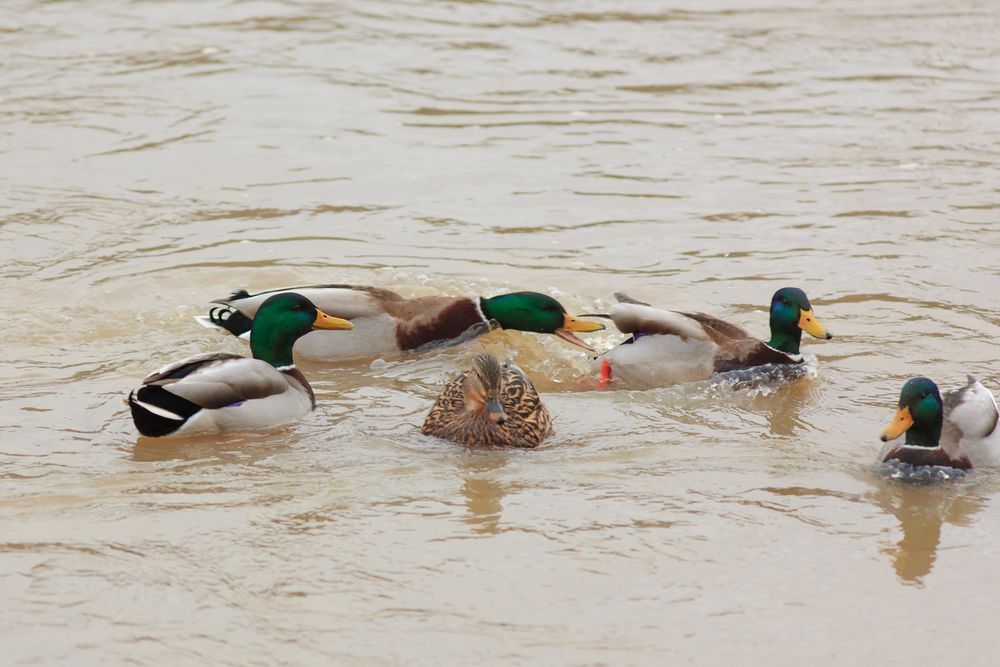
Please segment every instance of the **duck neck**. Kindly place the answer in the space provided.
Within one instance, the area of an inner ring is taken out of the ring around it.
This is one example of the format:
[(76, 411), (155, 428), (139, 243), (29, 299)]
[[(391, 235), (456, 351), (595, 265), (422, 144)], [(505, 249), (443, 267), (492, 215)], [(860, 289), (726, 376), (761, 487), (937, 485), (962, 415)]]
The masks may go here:
[(488, 299), (481, 296), (478, 301), (479, 309), (483, 316), (485, 321), (489, 322), (490, 320), (499, 321), (499, 319), (491, 309), (490, 303), (493, 299)]
[(268, 363), (277, 368), (294, 367), (292, 352), (293, 346), (297, 337), (270, 326), (256, 326), (256, 319), (251, 334), (250, 344), (252, 356)]
[(906, 432), (906, 437), (905, 444), (908, 446), (937, 447), (939, 445), (942, 426), (942, 421), (939, 419), (930, 423), (924, 422), (915, 422)]
[(801, 330), (796, 327), (793, 332), (781, 330), (772, 325), (771, 330), (771, 337), (767, 344), (773, 348), (788, 354), (798, 355), (800, 352), (801, 334)]

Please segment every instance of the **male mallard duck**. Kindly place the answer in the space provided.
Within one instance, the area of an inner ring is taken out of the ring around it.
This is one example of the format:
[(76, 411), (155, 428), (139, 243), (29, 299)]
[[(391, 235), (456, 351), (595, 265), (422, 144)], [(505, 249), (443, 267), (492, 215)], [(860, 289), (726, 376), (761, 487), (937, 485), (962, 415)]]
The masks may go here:
[(602, 379), (618, 378), (633, 386), (658, 386), (706, 379), (715, 373), (744, 369), (767, 364), (798, 364), (803, 362), (799, 350), (802, 330), (817, 338), (833, 338), (816, 320), (806, 294), (798, 288), (782, 288), (773, 295), (770, 308), (771, 339), (766, 342), (754, 338), (743, 328), (702, 313), (686, 313), (659, 309), (617, 293), (619, 302), (611, 308), (608, 316), (622, 333), (632, 334), (631, 338), (600, 356)]
[(312, 302), (299, 294), (281, 293), (269, 297), (259, 306), (249, 339), (253, 359), (227, 353), (212, 353), (196, 355), (165, 366), (144, 379), (142, 386), (129, 393), (128, 401), (134, 422), (141, 434), (152, 437), (218, 433), (224, 431), (273, 427), (300, 418), (315, 407), (315, 399), (310, 384), (293, 363), (292, 345), (300, 337), (315, 329), (351, 330), (351, 323), (318, 310)]
[(906, 432), (905, 444), (888, 448), (881, 460), (896, 460), (913, 465), (940, 465), (963, 469), (1000, 465), (1000, 416), (995, 399), (989, 390), (970, 374), (967, 386), (948, 392), (943, 399), (936, 384), (923, 376), (906, 381), (901, 391), (895, 416), (879, 438), (884, 442), (896, 439)]
[(274, 292), (292, 292), (304, 295), (324, 310), (340, 314), (354, 324), (353, 333), (333, 336), (320, 331), (306, 335), (295, 346), (296, 354), (308, 359), (331, 360), (380, 355), (443, 344), (454, 344), (488, 331), (494, 326), (529, 332), (553, 334), (587, 350), (593, 349), (571, 332), (590, 332), (604, 329), (603, 325), (576, 319), (554, 298), (535, 292), (515, 292), (489, 298), (431, 296), (406, 299), (389, 290), (365, 286), (341, 285), (319, 285), (273, 290), (252, 294), (240, 290), (227, 299), (213, 301), (224, 307), (211, 309), (209, 315), (195, 318), (204, 326), (221, 328), (241, 337), (250, 329), (252, 319), (263, 301)]
[(535, 447), (551, 433), (551, 418), (531, 382), (518, 367), (510, 363), (501, 366), (493, 355), (484, 352), (475, 358), (472, 369), (463, 373), (449, 383), (441, 393), (426, 418), (422, 428), (423, 433), (469, 445)]

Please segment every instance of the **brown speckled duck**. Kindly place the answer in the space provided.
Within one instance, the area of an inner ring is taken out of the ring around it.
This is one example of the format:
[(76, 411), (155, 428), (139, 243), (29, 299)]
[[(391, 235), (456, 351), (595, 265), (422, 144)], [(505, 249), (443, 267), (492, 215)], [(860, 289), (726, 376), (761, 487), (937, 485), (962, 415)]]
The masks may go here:
[(475, 358), (472, 369), (463, 373), (449, 383), (441, 393), (426, 418), (422, 428), (422, 433), (473, 446), (506, 446), (535, 448), (552, 432), (551, 418), (531, 382), (518, 367), (510, 363), (501, 365), (493, 355), (484, 352)]
[(221, 328), (239, 337), (246, 337), (258, 307), (272, 294), (283, 292), (297, 293), (307, 298), (324, 311), (334, 312), (353, 323), (354, 329), (349, 333), (330, 336), (323, 332), (313, 332), (302, 337), (295, 344), (294, 352), (302, 358), (329, 361), (381, 355), (461, 342), (497, 327), (528, 332), (553, 334), (589, 351), (593, 349), (572, 332), (591, 332), (603, 329), (603, 325), (578, 319), (568, 314), (562, 304), (553, 298), (537, 292), (515, 292), (488, 298), (429, 296), (407, 299), (387, 289), (353, 285), (318, 285), (266, 291), (252, 294), (242, 290), (215, 302), (222, 306), (210, 309), (209, 315), (195, 318), (204, 326)]

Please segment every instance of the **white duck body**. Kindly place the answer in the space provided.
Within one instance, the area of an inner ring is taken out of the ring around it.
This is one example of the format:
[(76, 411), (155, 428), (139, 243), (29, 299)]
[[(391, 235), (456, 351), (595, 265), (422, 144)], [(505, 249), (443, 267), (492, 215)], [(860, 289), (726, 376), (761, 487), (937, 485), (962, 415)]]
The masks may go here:
[(634, 334), (631, 341), (621, 344), (598, 357), (598, 365), (608, 364), (613, 378), (636, 388), (647, 388), (708, 379), (713, 374), (771, 364), (802, 364), (801, 355), (782, 352), (753, 337), (740, 327), (703, 313), (685, 313), (656, 308), (630, 299), (618, 293), (620, 302), (611, 307), (608, 314), (620, 332)]
[(1000, 465), (1000, 429), (998, 423), (1000, 416), (994, 396), (985, 386), (970, 374), (967, 386), (947, 393), (944, 397), (944, 417), (942, 427), (940, 446), (954, 459), (965, 459), (974, 467), (987, 467)]
[[(252, 294), (241, 292), (230, 298), (214, 301), (225, 306), (250, 319), (254, 318), (259, 307), (269, 297), (278, 293), (291, 292), (304, 296), (325, 312), (334, 312), (344, 319), (350, 320), (354, 327), (352, 331), (312, 331), (299, 338), (294, 345), (294, 353), (304, 359), (331, 361), (354, 358), (380, 356), (436, 344), (454, 344), (488, 331), (492, 327), (486, 320), (478, 304), (478, 298), (430, 296), (406, 299), (389, 290), (365, 286), (341, 285), (321, 285), (278, 289)], [(196, 320), (205, 327), (226, 329), (209, 316), (197, 316)], [(241, 333), (240, 338), (246, 338), (249, 334)]]
[[(273, 294), (291, 291), (304, 296), (325, 312), (337, 312), (338, 316), (351, 321), (354, 327), (351, 331), (332, 332), (319, 330), (310, 332), (298, 339), (294, 346), (294, 352), (305, 359), (322, 360), (384, 355), (398, 350), (396, 342), (396, 319), (385, 310), (383, 302), (397, 296), (391, 292), (376, 289), (368, 290), (345, 286), (315, 286), (266, 291), (244, 297), (219, 300), (215, 302), (230, 307), (252, 319), (263, 302)], [(220, 328), (206, 316), (197, 316), (197, 320), (206, 327)], [(249, 339), (248, 330), (240, 338)]]
[[(618, 345), (599, 357), (598, 362), (606, 360), (610, 363), (614, 377), (632, 387), (645, 388), (695, 381), (709, 377), (713, 372), (715, 355), (717, 348), (698, 323), (678, 313), (635, 303), (618, 303), (611, 307), (609, 314), (619, 330), (626, 333), (644, 332), (630, 343)], [(648, 331), (677, 331), (678, 333), (655, 334)]]
[(265, 361), (223, 353), (212, 353), (193, 356), (165, 366), (144, 379), (142, 386), (130, 393), (128, 400), (137, 424), (145, 434), (157, 436), (185, 436), (215, 434), (228, 431), (271, 428), (299, 419), (313, 409), (315, 403), (311, 387), (295, 366), (277, 369)]

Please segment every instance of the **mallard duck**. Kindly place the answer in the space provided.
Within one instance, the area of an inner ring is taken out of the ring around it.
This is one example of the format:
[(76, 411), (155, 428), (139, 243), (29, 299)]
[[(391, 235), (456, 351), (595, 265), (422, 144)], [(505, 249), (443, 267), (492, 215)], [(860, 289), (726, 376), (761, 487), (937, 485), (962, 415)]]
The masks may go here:
[(1000, 416), (995, 399), (989, 390), (970, 374), (966, 386), (946, 393), (943, 399), (936, 384), (924, 376), (906, 381), (901, 391), (895, 416), (879, 438), (885, 443), (906, 434), (905, 444), (887, 447), (882, 456), (883, 461), (896, 460), (913, 465), (940, 465), (963, 469), (1000, 465)]
[(803, 360), (799, 350), (802, 330), (817, 338), (833, 338), (815, 318), (807, 296), (801, 289), (788, 287), (774, 292), (770, 307), (771, 338), (766, 342), (754, 338), (741, 327), (702, 313), (685, 313), (655, 308), (619, 293), (615, 295), (619, 302), (611, 308), (608, 316), (622, 333), (632, 334), (628, 340), (598, 357), (603, 381), (615, 378), (633, 386), (652, 387), (706, 379), (715, 373), (744, 369), (767, 364), (800, 364)]
[(304, 295), (324, 310), (337, 313), (354, 323), (354, 331), (349, 335), (314, 332), (303, 337), (295, 344), (295, 353), (303, 358), (318, 360), (334, 360), (381, 355), (461, 342), (497, 327), (537, 333), (553, 334), (589, 351), (593, 349), (572, 333), (603, 330), (603, 325), (578, 319), (568, 314), (562, 304), (553, 298), (537, 292), (515, 292), (488, 298), (430, 296), (407, 299), (389, 290), (366, 286), (344, 285), (319, 285), (265, 291), (253, 294), (241, 290), (226, 299), (214, 301), (223, 307), (210, 309), (209, 315), (195, 318), (205, 326), (222, 328), (242, 338), (250, 328), (252, 319), (263, 301), (275, 292), (292, 292)]
[(551, 433), (551, 418), (531, 382), (518, 367), (510, 363), (501, 365), (492, 354), (484, 353), (475, 358), (472, 369), (463, 373), (449, 383), (441, 393), (426, 418), (422, 428), (423, 433), (468, 445), (495, 446), (535, 447)]
[(319, 311), (309, 299), (294, 293), (281, 293), (270, 296), (259, 306), (249, 339), (253, 359), (227, 353), (200, 354), (169, 364), (145, 378), (141, 386), (129, 393), (128, 402), (136, 428), (144, 435), (154, 437), (218, 433), (225, 431), (271, 427), (297, 419), (315, 408), (315, 398), (309, 382), (293, 363), (292, 348), (296, 340), (314, 329), (351, 330), (352, 323)]

